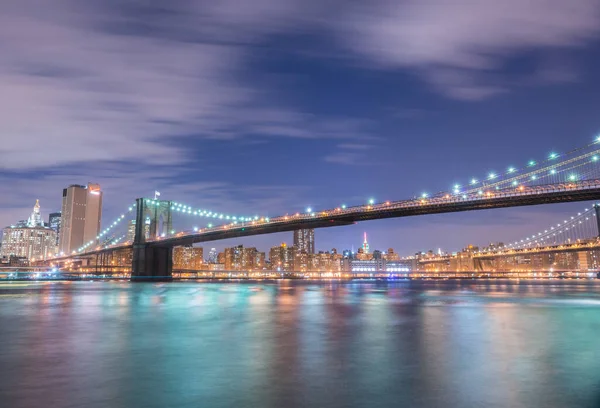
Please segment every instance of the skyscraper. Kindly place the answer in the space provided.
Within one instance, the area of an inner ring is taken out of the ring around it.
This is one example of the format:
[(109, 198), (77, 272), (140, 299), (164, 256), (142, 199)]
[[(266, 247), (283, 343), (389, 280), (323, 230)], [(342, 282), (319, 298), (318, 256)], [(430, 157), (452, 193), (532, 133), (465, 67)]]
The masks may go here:
[(41, 218), (40, 207), (39, 200), (36, 200), (36, 202), (33, 208), (33, 210), (28, 220), (27, 225), (29, 227), (34, 227), (43, 226), (43, 224)]
[(294, 231), (293, 239), (294, 245), (297, 251), (302, 252), (309, 254), (315, 254), (315, 246), (314, 229), (301, 229)]
[(369, 245), (367, 241), (367, 234), (368, 233), (364, 232), (364, 241), (362, 247), (364, 253), (367, 254), (369, 253)]
[(49, 216), (48, 222), (48, 226), (56, 232), (57, 237), (56, 241), (56, 245), (58, 246), (60, 233), (61, 225), (61, 214), (60, 212), (56, 212), (54, 213), (50, 213)]
[(0, 256), (10, 257), (11, 256), (23, 257), (29, 260), (38, 260), (45, 259), (56, 254), (56, 232), (52, 229), (44, 226), (42, 221), (39, 201), (37, 199), (32, 212), (26, 223), (22, 222), (15, 226), (11, 226), (4, 229), (2, 239), (2, 246), (0, 250)]
[(61, 253), (69, 254), (77, 250), (87, 242), (96, 242), (96, 238), (100, 231), (102, 204), (102, 192), (98, 184), (88, 183), (88, 186), (72, 185), (63, 190), (62, 211), (62, 222), (59, 243)]

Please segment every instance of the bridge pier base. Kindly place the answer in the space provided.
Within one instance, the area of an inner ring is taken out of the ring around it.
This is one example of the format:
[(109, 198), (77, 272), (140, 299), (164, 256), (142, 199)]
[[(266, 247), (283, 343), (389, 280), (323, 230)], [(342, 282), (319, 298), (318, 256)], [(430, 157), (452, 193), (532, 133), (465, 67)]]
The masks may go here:
[(131, 281), (136, 282), (164, 282), (172, 281), (172, 247), (165, 247), (151, 246), (145, 244), (135, 244), (133, 250), (133, 259), (132, 266)]

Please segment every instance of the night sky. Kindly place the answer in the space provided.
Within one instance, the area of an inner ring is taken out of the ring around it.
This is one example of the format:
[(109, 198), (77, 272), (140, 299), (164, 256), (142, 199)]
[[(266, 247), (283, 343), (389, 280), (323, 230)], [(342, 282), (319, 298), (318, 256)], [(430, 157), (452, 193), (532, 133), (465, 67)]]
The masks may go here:
[[(111, 221), (136, 199), (160, 191), (164, 198), (228, 214), (276, 216), (283, 213), (365, 203), (371, 197), (378, 201), (402, 199), (448, 189), (455, 183), (546, 156), (550, 151), (563, 152), (590, 143), (600, 131), (600, 0), (331, 1), (323, 0), (176, 0), (166, 1), (102, 0), (2, 0), (0, 26), (0, 226), (27, 218), (37, 197), (44, 215), (60, 209), (62, 189), (70, 184), (100, 183), (104, 192), (104, 220)], [(368, 222), (354, 226), (316, 231), (317, 249), (358, 247), (366, 230), (372, 249), (393, 247), (403, 255), (430, 249), (458, 250), (466, 245), (519, 239), (586, 207), (586, 203), (570, 204), (450, 214)], [(216, 248), (239, 243), (264, 249), (291, 238), (291, 233), (215, 242)]]

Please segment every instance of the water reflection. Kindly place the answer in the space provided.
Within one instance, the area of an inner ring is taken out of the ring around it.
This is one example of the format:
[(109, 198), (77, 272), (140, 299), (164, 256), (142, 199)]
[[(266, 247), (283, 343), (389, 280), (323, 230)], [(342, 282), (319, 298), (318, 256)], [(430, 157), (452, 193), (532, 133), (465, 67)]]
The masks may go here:
[(600, 360), (597, 345), (600, 328), (600, 285), (595, 282), (547, 282), (543, 284), (506, 282), (348, 283), (315, 283), (280, 281), (276, 283), (178, 283), (162, 285), (96, 282), (0, 284), (0, 402), (6, 407), (132, 407), (214, 407), (246, 406), (251, 407), (374, 407), (403, 406), (432, 407), (465, 406), (532, 407), (596, 406), (600, 399)]

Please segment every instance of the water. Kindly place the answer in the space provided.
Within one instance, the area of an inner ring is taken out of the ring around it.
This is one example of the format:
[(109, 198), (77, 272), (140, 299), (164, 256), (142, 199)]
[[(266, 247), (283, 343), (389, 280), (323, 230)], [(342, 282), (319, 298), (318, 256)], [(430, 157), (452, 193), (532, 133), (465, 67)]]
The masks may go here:
[(278, 283), (208, 283), (134, 284), (126, 282), (0, 283), (0, 406), (9, 408), (36, 407), (388, 407), (600, 407), (600, 282), (582, 281), (531, 283), (490, 282), (372, 283), (312, 283), (283, 281)]

